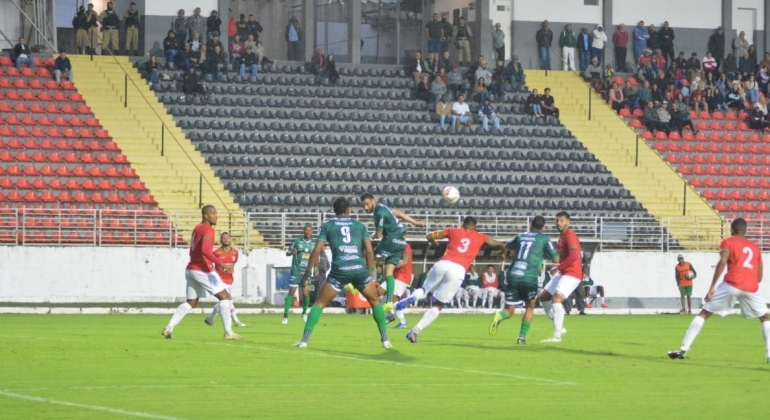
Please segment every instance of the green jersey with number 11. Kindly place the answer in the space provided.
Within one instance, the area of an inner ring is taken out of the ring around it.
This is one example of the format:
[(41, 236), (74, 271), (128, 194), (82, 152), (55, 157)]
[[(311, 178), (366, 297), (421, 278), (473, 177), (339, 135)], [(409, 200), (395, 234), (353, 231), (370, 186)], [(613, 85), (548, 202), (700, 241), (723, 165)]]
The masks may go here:
[(362, 269), (367, 270), (367, 263), (364, 257), (364, 240), (370, 238), (364, 224), (346, 217), (337, 217), (324, 223), (319, 230), (317, 240), (325, 242), (329, 244), (332, 254), (331, 271), (330, 276), (335, 277), (335, 274), (340, 274), (354, 270)]
[(530, 231), (518, 236), (506, 244), (506, 248), (510, 250), (518, 250), (514, 260), (509, 268), (507, 277), (509, 282), (528, 282), (537, 283), (539, 275), (545, 259), (554, 259), (559, 255), (549, 238), (545, 235), (537, 231)]

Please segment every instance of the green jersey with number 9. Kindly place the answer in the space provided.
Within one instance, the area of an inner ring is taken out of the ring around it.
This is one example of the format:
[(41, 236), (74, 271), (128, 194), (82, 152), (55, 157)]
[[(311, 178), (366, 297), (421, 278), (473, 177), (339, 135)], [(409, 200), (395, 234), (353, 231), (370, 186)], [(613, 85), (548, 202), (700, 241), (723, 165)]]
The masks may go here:
[(364, 257), (364, 240), (369, 240), (369, 235), (364, 224), (346, 217), (339, 217), (339, 216), (326, 222), (320, 227), (317, 240), (325, 242), (329, 244), (332, 254), (332, 259), (330, 277), (338, 278), (356, 270), (368, 270), (366, 261)]
[(514, 260), (509, 267), (507, 277), (509, 282), (515, 281), (519, 282), (523, 281), (537, 284), (539, 275), (545, 259), (554, 259), (559, 255), (549, 238), (545, 235), (537, 231), (530, 231), (518, 236), (506, 244), (506, 248), (510, 250), (518, 250)]

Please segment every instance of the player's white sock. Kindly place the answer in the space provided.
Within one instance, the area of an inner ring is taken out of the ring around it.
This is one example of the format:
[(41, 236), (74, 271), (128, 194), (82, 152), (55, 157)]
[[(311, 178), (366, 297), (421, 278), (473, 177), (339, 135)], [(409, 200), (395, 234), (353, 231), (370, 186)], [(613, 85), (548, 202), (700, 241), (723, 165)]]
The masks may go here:
[(194, 308), (188, 303), (184, 302), (177, 308), (172, 317), (169, 323), (166, 328), (169, 330), (173, 330), (174, 327), (179, 324), (188, 312)]
[(427, 311), (418, 323), (412, 330), (416, 334), (420, 333), (424, 329), (434, 321), (439, 316), (440, 312), (436, 306)]
[(219, 305), (217, 304), (216, 306), (215, 304), (210, 313), (207, 317), (207, 322), (211, 322), (216, 316), (216, 315), (219, 311)]
[(552, 301), (543, 301), (542, 304), (544, 310), (547, 316), (552, 320), (554, 319), (553, 309), (553, 305)]
[(410, 298), (414, 298), (415, 305), (418, 301), (424, 299), (425, 295), (426, 295), (425, 292), (423, 288), (419, 288), (414, 291), (410, 297)]
[(236, 309), (231, 299), (230, 302), (230, 311), (232, 318), (233, 321), (237, 323), (240, 322), (237, 315)]
[(469, 308), (469, 296), (465, 296), (464, 299), (465, 308)]
[(705, 321), (705, 319), (699, 316), (696, 316), (691, 323), (686, 333), (680, 350), (687, 351), (689, 350), (693, 342), (700, 332)]
[(767, 353), (767, 357), (770, 357), (770, 321), (766, 321), (761, 323), (762, 324), (763, 336), (765, 341)]
[(564, 324), (565, 310), (562, 303), (554, 303), (552, 311), (553, 315), (554, 337), (560, 338), (562, 334), (563, 322)]
[(395, 311), (395, 314), (397, 318), (401, 324), (406, 324), (405, 316), (403, 311)]
[(603, 304), (605, 303), (605, 299), (602, 295), (600, 298), (600, 303)]
[(227, 316), (226, 314), (230, 314), (230, 301), (224, 299), (219, 301), (219, 308), (220, 314), (222, 314), (221, 318), (223, 323), (225, 333), (229, 334), (233, 334), (232, 327), (232, 320), (231, 316)]

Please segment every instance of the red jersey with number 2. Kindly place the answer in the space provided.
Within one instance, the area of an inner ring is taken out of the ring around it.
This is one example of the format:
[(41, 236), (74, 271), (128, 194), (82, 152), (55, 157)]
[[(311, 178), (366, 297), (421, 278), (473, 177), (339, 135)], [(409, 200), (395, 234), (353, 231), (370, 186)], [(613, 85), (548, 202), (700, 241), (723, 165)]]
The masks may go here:
[(443, 231), (444, 237), (448, 239), (448, 244), (445, 252), (440, 261), (447, 260), (463, 266), (466, 271), (473, 262), (481, 247), (489, 240), (488, 236), (475, 230), (468, 230), (461, 228), (445, 228)]
[[(237, 249), (231, 248), (229, 252), (226, 251), (221, 248), (214, 249), (214, 253), (224, 264), (228, 264), (233, 266), (237, 263), (239, 255)], [(215, 264), (215, 268), (220, 277), (225, 284), (232, 285), (234, 280), (232, 272), (224, 272), (221, 265)]]
[(190, 254), (190, 261), (185, 269), (206, 272), (212, 272), (212, 262), (205, 257), (202, 252), (202, 247), (204, 238), (207, 238), (213, 245), (214, 241), (215, 232), (212, 226), (206, 223), (200, 223), (194, 228), (191, 238), (189, 256)]
[(727, 272), (724, 277), (725, 282), (738, 289), (747, 292), (753, 293), (758, 291), (759, 287), (758, 270), (763, 264), (761, 251), (758, 246), (743, 237), (737, 236), (732, 236), (723, 240), (720, 245), (720, 250), (725, 250), (729, 251), (729, 256), (727, 264)]
[(412, 272), (413, 258), (412, 260), (413, 254), (411, 246), (407, 243), (404, 253), (404, 257), (408, 256), (409, 261), (405, 266), (395, 268), (393, 274), (395, 279), (399, 281), (411, 286), (413, 270)]
[[(580, 243), (578, 237), (572, 229), (569, 229), (561, 235), (557, 241), (556, 248), (560, 255), (560, 261), (566, 260), (569, 255), (571, 248), (576, 249), (579, 254), (581, 250)], [(569, 267), (566, 267), (560, 274), (567, 275), (581, 280), (583, 276), (582, 271), (582, 263), (581, 258), (577, 258)]]

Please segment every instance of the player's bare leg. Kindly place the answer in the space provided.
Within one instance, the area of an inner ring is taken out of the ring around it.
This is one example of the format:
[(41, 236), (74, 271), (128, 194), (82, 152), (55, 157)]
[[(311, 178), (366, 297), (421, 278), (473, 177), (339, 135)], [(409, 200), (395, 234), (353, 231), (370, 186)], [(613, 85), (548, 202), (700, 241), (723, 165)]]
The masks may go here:
[(600, 306), (603, 308), (607, 308), (608, 306), (605, 302), (605, 292), (603, 286), (597, 286), (597, 293), (599, 297), (600, 302)]
[(283, 315), (282, 324), (288, 324), (288, 316), (295, 294), (297, 290), (297, 286), (290, 286), (284, 302), (284, 310)]
[(766, 347), (766, 360), (770, 365), (770, 318), (767, 313), (761, 317), (759, 319), (761, 323), (763, 335)]
[(185, 302), (180, 305), (175, 311), (167, 326), (163, 329), (162, 334), (165, 338), (169, 339), (173, 339), (173, 331), (174, 327), (180, 323), (187, 313), (197, 306), (198, 298), (193, 299), (189, 299)]
[(691, 295), (687, 295), (689, 296), (686, 296), (687, 305), (688, 309), (688, 314), (691, 314), (692, 312), (692, 306), (691, 299)]
[(680, 300), (681, 306), (680, 314), (684, 314), (685, 312), (685, 296), (681, 295), (683, 296), (680, 296)]
[[(692, 344), (700, 332), (705, 322), (712, 314), (712, 313), (704, 309), (694, 318), (685, 334), (683, 342), (679, 350), (668, 352), (668, 357), (672, 359), (683, 359), (685, 355), (689, 350)], [(763, 318), (767, 319), (766, 314)]]

